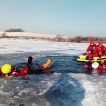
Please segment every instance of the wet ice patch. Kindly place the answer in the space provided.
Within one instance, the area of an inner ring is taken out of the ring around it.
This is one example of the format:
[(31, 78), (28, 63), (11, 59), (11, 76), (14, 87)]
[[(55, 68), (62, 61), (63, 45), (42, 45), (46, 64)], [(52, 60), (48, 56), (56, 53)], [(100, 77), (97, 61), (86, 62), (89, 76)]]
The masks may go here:
[(78, 80), (77, 80), (73, 78), (67, 74), (64, 75), (64, 74), (60, 76), (58, 80), (54, 83), (52, 87), (50, 87), (50, 88), (45, 95), (47, 100), (50, 104), (50, 106), (70, 106), (68, 105), (73, 106), (81, 106), (81, 102), (84, 97), (84, 93), (85, 93), (84, 89)]

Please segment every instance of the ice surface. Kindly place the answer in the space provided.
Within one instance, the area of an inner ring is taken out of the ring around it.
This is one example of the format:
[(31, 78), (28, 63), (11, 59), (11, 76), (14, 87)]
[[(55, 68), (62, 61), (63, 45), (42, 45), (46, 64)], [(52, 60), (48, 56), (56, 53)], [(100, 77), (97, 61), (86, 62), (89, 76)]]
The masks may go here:
[(20, 78), (11, 78), (10, 80), (6, 80), (2, 78), (1, 77), (0, 84), (0, 106), (106, 106), (106, 99), (105, 101), (106, 95), (106, 78), (105, 74), (101, 76), (96, 75), (96, 76), (84, 74), (85, 73), (78, 73), (83, 71), (81, 63), (77, 63), (75, 60), (75, 56), (77, 56), (80, 54), (84, 53), (88, 44), (73, 43), (65, 42), (54, 42), (38, 40), (30, 40), (4, 39), (0, 39), (0, 66), (5, 63), (20, 64), (26, 62), (29, 55), (32, 55), (36, 61), (41, 63), (46, 60), (49, 55), (53, 60), (53, 66), (51, 69), (56, 73), (49, 75), (42, 74), (40, 75), (29, 75), (29, 80), (27, 80)]

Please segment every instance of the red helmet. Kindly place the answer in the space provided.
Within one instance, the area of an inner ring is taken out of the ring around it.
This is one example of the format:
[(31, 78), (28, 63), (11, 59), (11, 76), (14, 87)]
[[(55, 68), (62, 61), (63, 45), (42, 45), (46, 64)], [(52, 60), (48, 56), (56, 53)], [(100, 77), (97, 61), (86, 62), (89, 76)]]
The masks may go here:
[(98, 45), (102, 45), (103, 43), (104, 42), (100, 41), (99, 40)]
[(94, 44), (94, 40), (90, 40), (90, 44)]

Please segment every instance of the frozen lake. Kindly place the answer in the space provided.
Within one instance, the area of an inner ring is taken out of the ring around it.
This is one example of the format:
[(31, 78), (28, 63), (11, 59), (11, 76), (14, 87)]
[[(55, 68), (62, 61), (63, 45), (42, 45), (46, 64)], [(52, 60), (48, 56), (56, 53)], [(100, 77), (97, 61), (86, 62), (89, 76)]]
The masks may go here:
[(54, 42), (37, 40), (26, 40), (0, 39), (0, 66), (5, 63), (10, 63), (16, 65), (23, 65), (26, 63), (28, 55), (32, 55), (34, 58), (34, 62), (36, 62), (40, 64), (47, 60), (48, 57), (51, 57), (53, 61), (53, 66), (52, 64), (51, 70), (55, 72), (54, 74), (48, 75), (44, 74), (38, 75), (29, 75), (29, 80), (25, 80), (21, 78), (11, 78), (10, 80), (6, 80), (2, 78), (1, 77), (0, 84), (0, 106), (106, 106), (106, 99), (105, 101), (106, 95), (105, 96), (106, 90), (106, 76), (105, 74), (101, 76), (96, 76), (88, 75), (83, 73), (83, 65), (80, 63), (76, 62), (76, 57), (80, 54), (84, 53), (88, 44), (71, 43), (67, 42)]

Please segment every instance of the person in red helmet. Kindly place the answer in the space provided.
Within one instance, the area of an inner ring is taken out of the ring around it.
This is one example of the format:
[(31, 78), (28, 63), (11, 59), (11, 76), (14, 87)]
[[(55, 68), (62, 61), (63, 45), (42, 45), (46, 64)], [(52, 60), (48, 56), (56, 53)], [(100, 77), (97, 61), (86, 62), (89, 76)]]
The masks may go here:
[(104, 56), (106, 53), (106, 47), (104, 46), (102, 41), (99, 41), (97, 47), (98, 45), (99, 50), (100, 48), (99, 56)]
[(95, 45), (94, 40), (90, 40), (90, 44), (87, 49), (86, 52), (86, 53), (88, 57), (88, 59), (92, 60), (93, 57), (97, 57), (99, 55), (100, 51), (100, 50), (96, 44)]

